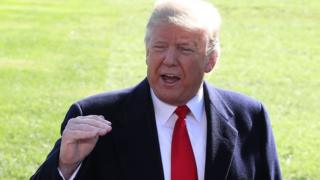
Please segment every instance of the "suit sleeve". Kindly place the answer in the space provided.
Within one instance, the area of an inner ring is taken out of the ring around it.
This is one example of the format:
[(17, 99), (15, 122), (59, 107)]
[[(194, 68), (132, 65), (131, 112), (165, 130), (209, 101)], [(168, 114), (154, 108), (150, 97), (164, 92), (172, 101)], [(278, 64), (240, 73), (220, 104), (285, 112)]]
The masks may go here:
[(278, 159), (276, 147), (272, 130), (269, 118), (267, 113), (263, 105), (261, 105), (260, 118), (263, 119), (264, 125), (263, 123), (262, 131), (263, 133), (261, 142), (262, 144), (262, 162), (266, 162), (262, 165), (262, 174), (263, 179), (274, 180), (278, 180), (282, 179), (281, 174), (281, 172)]
[[(47, 157), (45, 161), (39, 168), (36, 172), (30, 179), (33, 180), (62, 180), (57, 168), (58, 166), (59, 157), (59, 153), (61, 141), (61, 139), (58, 139), (55, 144), (53, 148)], [(66, 115), (64, 120), (61, 126), (61, 130), (60, 133), (62, 134), (63, 131), (69, 120), (69, 119), (77, 117), (82, 115), (82, 111), (80, 105), (76, 103), (70, 107), (70, 108)]]

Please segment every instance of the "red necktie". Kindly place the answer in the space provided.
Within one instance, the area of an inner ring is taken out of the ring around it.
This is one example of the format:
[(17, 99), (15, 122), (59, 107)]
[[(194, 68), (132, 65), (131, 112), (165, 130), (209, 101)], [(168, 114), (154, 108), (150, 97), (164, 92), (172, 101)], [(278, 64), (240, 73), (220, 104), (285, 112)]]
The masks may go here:
[(185, 105), (183, 106), (178, 106), (178, 107), (175, 111), (175, 112), (178, 116), (178, 118), (175, 124), (172, 141), (171, 154), (171, 180), (197, 180), (197, 170), (194, 156), (190, 140), (188, 134), (186, 126), (185, 118), (188, 112), (189, 112), (189, 108)]

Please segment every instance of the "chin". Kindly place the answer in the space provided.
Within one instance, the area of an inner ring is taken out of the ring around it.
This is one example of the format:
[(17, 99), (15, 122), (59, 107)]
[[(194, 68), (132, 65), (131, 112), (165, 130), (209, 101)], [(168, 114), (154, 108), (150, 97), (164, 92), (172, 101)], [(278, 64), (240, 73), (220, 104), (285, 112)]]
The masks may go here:
[(179, 99), (179, 95), (169, 96), (166, 95), (166, 96), (159, 97), (159, 99), (160, 99), (164, 102), (168, 104), (176, 106), (185, 104), (187, 103), (180, 98)]
[(160, 94), (156, 94), (159, 99), (164, 102), (171, 105), (177, 105), (178, 99), (176, 97), (178, 96), (167, 96), (169, 95), (165, 93), (164, 95)]

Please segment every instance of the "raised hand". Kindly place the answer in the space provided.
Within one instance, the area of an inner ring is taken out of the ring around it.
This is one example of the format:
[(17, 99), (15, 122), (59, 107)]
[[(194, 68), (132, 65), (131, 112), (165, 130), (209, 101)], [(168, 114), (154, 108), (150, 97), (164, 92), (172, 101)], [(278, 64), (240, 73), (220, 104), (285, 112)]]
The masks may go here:
[(90, 115), (86, 116), (79, 116), (75, 118), (70, 119), (64, 130), (62, 135), (59, 159), (59, 168), (62, 173), (66, 179), (68, 179), (86, 156), (89, 155), (95, 146), (98, 140), (99, 136), (103, 136), (112, 131), (111, 122), (107, 121), (103, 116), (95, 115)]

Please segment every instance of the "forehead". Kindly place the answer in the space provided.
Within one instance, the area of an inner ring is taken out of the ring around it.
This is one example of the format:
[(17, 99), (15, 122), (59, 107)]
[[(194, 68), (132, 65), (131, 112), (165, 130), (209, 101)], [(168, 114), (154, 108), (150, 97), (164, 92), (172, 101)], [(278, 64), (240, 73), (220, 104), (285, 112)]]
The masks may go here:
[(151, 43), (161, 42), (172, 43), (187, 43), (199, 45), (206, 41), (205, 34), (203, 30), (195, 29), (190, 29), (183, 27), (171, 24), (158, 24), (153, 27), (151, 31), (150, 36)]

